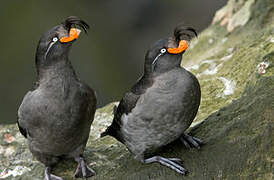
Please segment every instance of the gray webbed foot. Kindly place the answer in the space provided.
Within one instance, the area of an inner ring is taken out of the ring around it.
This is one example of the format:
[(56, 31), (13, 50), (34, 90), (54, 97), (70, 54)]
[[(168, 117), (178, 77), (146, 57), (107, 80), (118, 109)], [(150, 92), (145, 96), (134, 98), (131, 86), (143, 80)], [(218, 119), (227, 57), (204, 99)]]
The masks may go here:
[(199, 149), (200, 149), (200, 146), (204, 144), (203, 141), (195, 137), (190, 136), (186, 134), (183, 134), (180, 138), (180, 139), (185, 146), (190, 149), (192, 147)]
[(87, 166), (83, 158), (82, 157), (78, 157), (74, 159), (76, 160), (75, 161), (79, 162), (78, 163), (78, 165), (74, 175), (75, 178), (86, 178), (91, 177), (95, 175), (95, 171)]
[(45, 176), (44, 180), (64, 180), (60, 177), (56, 176), (52, 174), (51, 173), (51, 168), (50, 167), (46, 167), (45, 172)]
[(155, 156), (144, 160), (144, 163), (148, 164), (149, 163), (158, 162), (163, 165), (168, 167), (183, 175), (184, 175), (188, 172), (187, 171), (181, 164), (182, 164), (180, 159), (176, 158), (166, 158), (159, 156)]

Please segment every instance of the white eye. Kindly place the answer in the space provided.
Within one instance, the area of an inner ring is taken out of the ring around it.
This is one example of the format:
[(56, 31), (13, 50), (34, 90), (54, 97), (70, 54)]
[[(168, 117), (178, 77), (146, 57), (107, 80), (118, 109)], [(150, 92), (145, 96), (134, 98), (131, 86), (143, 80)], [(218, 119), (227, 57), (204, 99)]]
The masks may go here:
[(53, 42), (57, 42), (58, 40), (57, 36), (56, 38), (55, 36), (52, 40)]
[(165, 50), (167, 49), (163, 48), (159, 51), (163, 54), (167, 51)]

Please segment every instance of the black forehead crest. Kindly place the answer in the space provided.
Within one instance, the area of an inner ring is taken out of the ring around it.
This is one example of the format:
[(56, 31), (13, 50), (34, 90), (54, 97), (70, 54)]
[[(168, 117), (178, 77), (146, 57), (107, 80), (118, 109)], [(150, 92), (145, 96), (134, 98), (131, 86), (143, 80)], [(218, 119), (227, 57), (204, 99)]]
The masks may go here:
[(68, 17), (61, 23), (69, 30), (71, 27), (78, 26), (84, 30), (86, 34), (88, 29), (89, 29), (89, 26), (86, 22), (75, 16), (70, 16)]
[(196, 30), (194, 28), (190, 27), (186, 27), (182, 25), (178, 25), (174, 30), (174, 34), (173, 32), (175, 40), (179, 42), (181, 40), (186, 40), (190, 41), (194, 36), (196, 37), (198, 36)]

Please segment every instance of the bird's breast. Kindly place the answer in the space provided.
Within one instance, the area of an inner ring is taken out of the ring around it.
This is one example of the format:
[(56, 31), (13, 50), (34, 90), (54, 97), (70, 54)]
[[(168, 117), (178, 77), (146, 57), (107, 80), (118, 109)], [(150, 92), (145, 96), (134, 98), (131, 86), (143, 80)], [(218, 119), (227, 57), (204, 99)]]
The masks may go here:
[(122, 130), (129, 147), (137, 151), (142, 151), (134, 149), (138, 146), (146, 148), (154, 148), (168, 143), (179, 137), (189, 126), (193, 120), (198, 109), (200, 100), (200, 90), (197, 85), (195, 80), (188, 72), (174, 71), (155, 78), (153, 85), (147, 89), (145, 93), (141, 95), (134, 109), (129, 114), (122, 116)]

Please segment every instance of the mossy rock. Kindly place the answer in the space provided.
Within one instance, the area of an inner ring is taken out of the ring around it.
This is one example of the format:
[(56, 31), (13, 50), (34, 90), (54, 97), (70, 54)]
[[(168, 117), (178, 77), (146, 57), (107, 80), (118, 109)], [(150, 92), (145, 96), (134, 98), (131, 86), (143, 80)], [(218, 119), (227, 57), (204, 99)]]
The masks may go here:
[[(194, 73), (199, 79), (202, 90), (202, 100), (198, 115), (188, 132), (204, 140), (206, 144), (200, 149), (186, 149), (180, 142), (176, 141), (160, 150), (158, 154), (167, 157), (177, 157), (182, 159), (184, 167), (191, 172), (184, 177), (158, 164), (151, 164), (145, 165), (133, 159), (133, 157), (121, 143), (110, 137), (99, 138), (99, 134), (111, 123), (113, 103), (97, 110), (86, 150), (84, 155), (88, 163), (98, 174), (90, 179), (98, 180), (125, 179), (144, 180), (191, 179), (195, 180), (214, 179), (273, 179), (274, 145), (273, 147), (274, 105), (274, 6), (273, 0), (262, 0), (258, 1), (252, 0), (230, 0), (226, 6), (216, 13), (213, 24), (201, 33), (198, 39), (193, 40), (189, 50), (183, 57), (182, 65)], [(20, 134), (16, 125), (0, 125), (0, 179), (27, 180), (38, 180), (43, 179), (44, 166), (34, 159), (28, 149), (24, 138)], [(61, 162), (55, 169), (54, 173), (66, 179), (72, 179), (77, 164), (71, 160)], [(269, 64), (264, 73), (258, 73), (258, 64), (264, 62)], [(239, 15), (243, 14), (243, 20)]]

